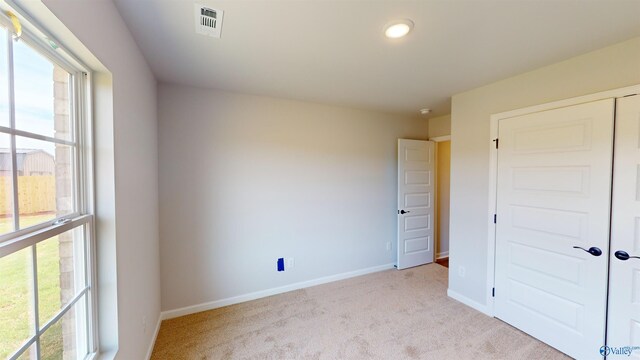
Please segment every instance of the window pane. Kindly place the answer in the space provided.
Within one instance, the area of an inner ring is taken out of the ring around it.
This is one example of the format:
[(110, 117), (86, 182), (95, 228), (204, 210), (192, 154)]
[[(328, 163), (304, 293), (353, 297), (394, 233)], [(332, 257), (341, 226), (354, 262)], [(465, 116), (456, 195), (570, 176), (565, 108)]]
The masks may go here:
[(10, 255), (0, 258), (0, 358), (4, 359), (17, 350), (35, 333), (33, 306), (32, 248), (28, 247)]
[(73, 147), (17, 136), (16, 141), (18, 182), (19, 222), (20, 228), (24, 228), (68, 214), (73, 213), (75, 209), (74, 176), (75, 169), (73, 165), (74, 153)]
[(7, 40), (9, 35), (5, 28), (0, 26), (0, 126), (10, 127), (9, 95), (9, 85), (8, 76), (9, 72), (8, 67), (8, 44)]
[(84, 262), (84, 226), (66, 232), (37, 244), (37, 258), (38, 292), (40, 328), (50, 320), (84, 288), (84, 275), (85, 271)]
[(84, 358), (87, 354), (87, 318), (85, 298), (84, 295), (60, 320), (49, 328), (42, 336), (40, 341), (41, 359), (45, 360), (80, 359)]
[(12, 160), (10, 148), (10, 136), (6, 134), (0, 134), (0, 235), (8, 233), (14, 230), (13, 207), (12, 176)]
[(70, 128), (69, 73), (54, 64), (22, 41), (14, 42), (14, 84), (16, 129), (66, 140), (72, 140)]

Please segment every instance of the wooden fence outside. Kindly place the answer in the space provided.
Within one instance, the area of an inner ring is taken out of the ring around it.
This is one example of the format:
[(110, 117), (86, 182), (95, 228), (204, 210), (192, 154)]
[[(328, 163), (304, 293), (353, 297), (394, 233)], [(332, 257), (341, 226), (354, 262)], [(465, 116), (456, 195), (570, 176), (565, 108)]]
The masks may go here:
[[(43, 176), (18, 176), (18, 188), (19, 210), (21, 214), (31, 214), (49, 212), (56, 212), (56, 200), (55, 175), (45, 175)], [(13, 196), (11, 186), (11, 177), (7, 176), (0, 176), (0, 216), (12, 215), (12, 201)]]

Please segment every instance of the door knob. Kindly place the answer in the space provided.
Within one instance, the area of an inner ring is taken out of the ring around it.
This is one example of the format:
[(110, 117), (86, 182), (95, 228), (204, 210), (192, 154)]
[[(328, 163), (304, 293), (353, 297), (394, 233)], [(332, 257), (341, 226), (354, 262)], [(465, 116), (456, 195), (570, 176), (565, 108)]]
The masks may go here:
[(410, 211), (401, 210), (400, 213), (401, 214), (410, 213)]
[(596, 247), (590, 247), (588, 250), (578, 246), (573, 246), (573, 248), (582, 250), (589, 253), (594, 256), (598, 256), (602, 255), (602, 250)]
[(640, 259), (640, 257), (636, 256), (630, 256), (627, 252), (622, 250), (619, 250), (614, 253), (614, 256), (620, 260), (625, 261), (631, 258), (633, 258)]

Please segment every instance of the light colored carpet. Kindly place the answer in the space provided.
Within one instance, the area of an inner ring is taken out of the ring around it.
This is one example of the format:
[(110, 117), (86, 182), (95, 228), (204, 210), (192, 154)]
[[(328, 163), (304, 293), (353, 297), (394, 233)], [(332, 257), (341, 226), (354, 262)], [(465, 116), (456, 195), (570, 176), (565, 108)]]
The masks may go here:
[(439, 265), (432, 264), (402, 271), (390, 270), (283, 294), (164, 321), (161, 326), (153, 353), (153, 359), (377, 359), (568, 359), (563, 354), (499, 320), (487, 316), (447, 297), (447, 269)]

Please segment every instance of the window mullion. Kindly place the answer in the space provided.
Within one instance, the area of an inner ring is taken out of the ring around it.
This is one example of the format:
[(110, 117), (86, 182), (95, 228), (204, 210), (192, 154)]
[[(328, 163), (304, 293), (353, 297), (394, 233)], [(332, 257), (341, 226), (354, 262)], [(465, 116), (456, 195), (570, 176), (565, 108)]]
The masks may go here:
[(29, 132), (27, 131), (7, 127), (0, 125), (0, 132), (5, 134), (14, 135), (27, 138), (40, 140), (56, 144), (59, 144), (71, 146), (77, 146), (77, 143), (73, 141), (69, 141), (62, 139), (58, 139), (47, 136)]
[(23, 344), (21, 348), (14, 352), (13, 355), (8, 358), (10, 360), (14, 360), (18, 359), (26, 352), (30, 350), (29, 348), (35, 343), (38, 336), (37, 337), (37, 334), (32, 336)]
[(73, 178), (73, 201), (76, 211), (82, 213), (86, 213), (86, 210), (84, 206), (84, 197), (82, 193), (83, 189), (81, 185), (83, 182), (78, 180), (82, 179), (81, 168), (81, 152), (79, 146), (83, 146), (82, 145), (77, 136), (79, 128), (79, 116), (80, 112), (79, 107), (81, 103), (78, 99), (80, 91), (79, 86), (80, 80), (78, 71), (71, 76), (71, 80), (69, 83), (69, 90), (72, 95), (70, 97), (71, 107), (70, 105), (71, 137), (72, 141), (79, 145), (73, 148), (73, 168), (75, 172)]
[[(14, 231), (19, 230), (19, 218), (18, 185), (17, 164), (16, 141), (15, 135), (10, 135), (12, 170), (12, 198), (14, 227)], [(11, 34), (7, 37), (8, 45), (7, 43), (8, 63), (8, 79), (9, 87), (8, 91), (9, 95), (9, 110), (10, 126), (13, 130), (15, 127), (15, 106), (14, 71), (13, 46), (13, 40)]]
[(97, 338), (97, 325), (96, 321), (97, 315), (96, 296), (96, 292), (94, 287), (96, 275), (94, 270), (95, 268), (92, 254), (94, 253), (94, 222), (93, 219), (88, 222), (84, 229), (85, 231), (85, 255), (84, 253), (85, 259), (84, 263), (85, 267), (85, 284), (89, 289), (88, 296), (85, 297), (85, 303), (88, 314), (85, 331), (86, 331), (89, 353), (93, 353), (98, 349)]
[(89, 287), (84, 287), (81, 291), (74, 295), (71, 301), (62, 308), (56, 315), (43, 325), (41, 330), (38, 330), (37, 336), (39, 338), (52, 326), (62, 319), (62, 317), (71, 310), (71, 309), (81, 298), (85, 297), (89, 290)]
[(35, 243), (31, 248), (32, 250), (32, 268), (33, 290), (33, 305), (34, 323), (36, 338), (36, 360), (41, 358), (40, 338), (39, 331), (40, 333), (39, 324), (39, 306), (38, 287), (37, 264), (37, 251)]
[(16, 139), (15, 135), (11, 135), (11, 149), (12, 173), (13, 209), (14, 231), (18, 231), (20, 229), (19, 220), (19, 210), (18, 187), (18, 181), (17, 158), (16, 143)]

